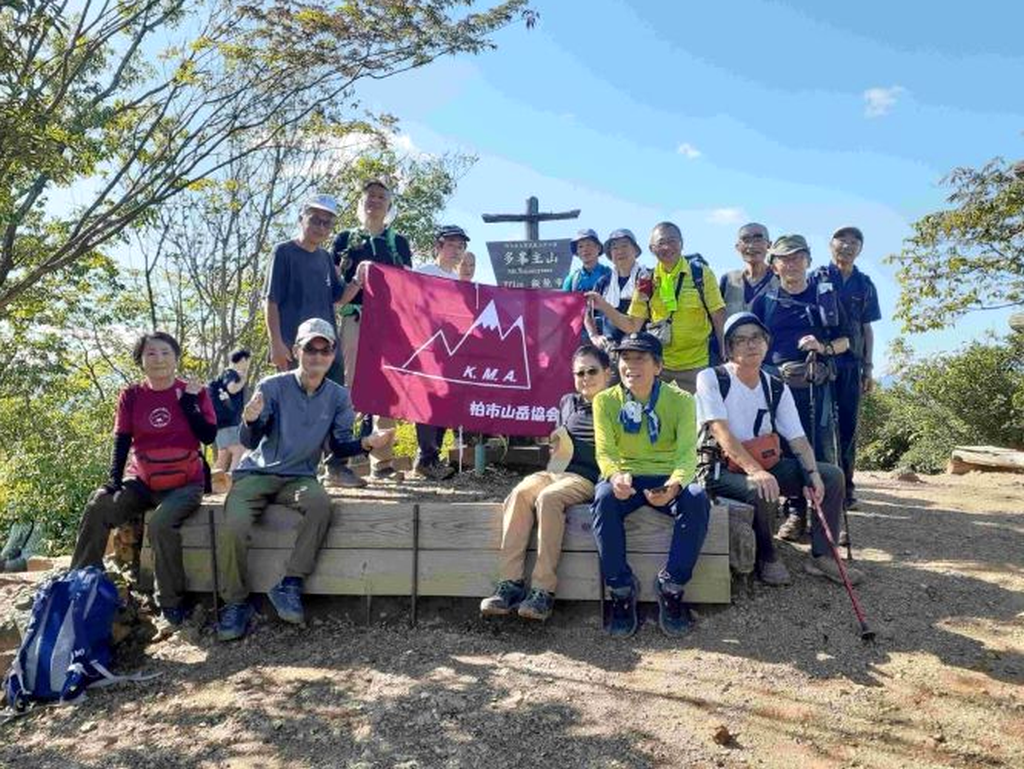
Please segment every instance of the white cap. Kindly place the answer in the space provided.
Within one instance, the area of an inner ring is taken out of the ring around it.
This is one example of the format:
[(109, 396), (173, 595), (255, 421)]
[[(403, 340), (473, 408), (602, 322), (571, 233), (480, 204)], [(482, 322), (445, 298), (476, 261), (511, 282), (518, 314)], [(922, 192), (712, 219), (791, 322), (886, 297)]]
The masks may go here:
[(310, 208), (314, 208), (325, 211), (335, 216), (338, 216), (338, 206), (334, 197), (326, 194), (318, 194), (309, 198), (304, 201), (302, 211), (304, 211)]
[(296, 336), (296, 344), (301, 345), (310, 340), (316, 338), (323, 338), (329, 341), (333, 345), (336, 341), (336, 335), (334, 329), (328, 321), (320, 318), (310, 318), (300, 324)]

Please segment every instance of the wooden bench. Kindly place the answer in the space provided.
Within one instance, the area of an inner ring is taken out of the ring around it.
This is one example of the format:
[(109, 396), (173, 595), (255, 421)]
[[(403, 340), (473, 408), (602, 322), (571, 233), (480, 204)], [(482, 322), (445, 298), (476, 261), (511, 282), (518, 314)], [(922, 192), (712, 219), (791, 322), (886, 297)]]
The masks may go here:
[[(335, 499), (333, 521), (318, 558), (316, 569), (305, 581), (306, 593), (371, 596), (435, 596), (480, 598), (491, 594), (496, 583), (502, 512), (500, 503), (372, 503)], [(590, 507), (581, 504), (568, 510), (558, 577), (557, 599), (596, 600), (600, 598), (599, 564), (591, 528)], [(265, 592), (280, 579), (294, 540), (299, 514), (283, 506), (270, 506), (253, 529), (248, 559), (248, 582), (253, 593)], [(714, 504), (704, 546), (686, 595), (688, 601), (703, 603), (730, 603), (731, 597), (729, 562), (728, 505)], [(641, 584), (641, 600), (653, 600), (653, 582), (667, 555), (673, 520), (647, 507), (627, 517), (628, 559)], [(209, 500), (182, 526), (183, 556), (189, 591), (212, 592), (209, 515), (212, 510), (216, 527), (223, 522), (223, 502)], [(146, 543), (141, 554), (141, 569), (144, 583), (152, 581), (152, 552)], [(527, 577), (532, 566), (534, 542), (527, 557)]]

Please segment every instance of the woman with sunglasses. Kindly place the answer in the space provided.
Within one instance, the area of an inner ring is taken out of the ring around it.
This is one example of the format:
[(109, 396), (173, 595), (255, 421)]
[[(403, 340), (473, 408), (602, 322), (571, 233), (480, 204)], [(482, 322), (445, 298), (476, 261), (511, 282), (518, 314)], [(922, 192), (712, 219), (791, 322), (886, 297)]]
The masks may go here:
[[(575, 392), (567, 394), (561, 399), (555, 441), (570, 440), (572, 448), (571, 459), (563, 472), (537, 472), (522, 480), (505, 501), (498, 584), (495, 593), (482, 601), (480, 609), (484, 616), (502, 616), (517, 611), (520, 617), (544, 621), (552, 612), (557, 582), (556, 570), (560, 555), (567, 506), (591, 501), (599, 474), (595, 453), (592, 401), (595, 396), (609, 385), (610, 363), (607, 353), (591, 344), (578, 348), (572, 358)], [(525, 556), (536, 517), (537, 525), (537, 557), (528, 593), (524, 578)], [(552, 453), (558, 450), (553, 442)]]
[(153, 549), (157, 603), (167, 621), (175, 627), (187, 619), (188, 611), (184, 604), (185, 584), (180, 531), (181, 522), (199, 508), (207, 481), (199, 444), (212, 444), (217, 432), (215, 410), (207, 390), (200, 382), (178, 378), (176, 369), (182, 352), (175, 337), (159, 331), (142, 335), (134, 346), (133, 359), (143, 372), (143, 382), (130, 385), (120, 392), (114, 428), (114, 444), (108, 483), (92, 494), (83, 512), (71, 568), (76, 569), (91, 565), (101, 566), (110, 530), (154, 510), (148, 521), (149, 537)]

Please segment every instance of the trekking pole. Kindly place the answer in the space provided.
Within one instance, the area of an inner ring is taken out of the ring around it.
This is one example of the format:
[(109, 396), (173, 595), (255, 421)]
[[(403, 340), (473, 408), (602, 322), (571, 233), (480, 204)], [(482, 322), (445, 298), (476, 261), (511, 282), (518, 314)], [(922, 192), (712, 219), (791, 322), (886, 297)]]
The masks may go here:
[[(829, 384), (832, 409), (832, 432), (836, 463), (842, 468), (842, 460), (840, 455), (839, 426), (839, 408), (835, 380), (834, 371), (830, 370)], [(847, 507), (845, 501), (842, 508), (843, 520), (843, 526), (846, 532), (846, 542), (847, 560), (853, 561), (852, 550), (852, 541), (849, 524)], [(851, 479), (846, 479), (848, 484)]]
[[(841, 576), (844, 586), (849, 597), (860, 628), (860, 636), (863, 642), (870, 642), (874, 640), (875, 634), (868, 625), (865, 616), (847, 573), (846, 568), (833, 538), (831, 530), (820, 505), (813, 496), (808, 496), (808, 500), (815, 512)], [(813, 489), (809, 473), (801, 464), (801, 471), (803, 476), (805, 488)]]

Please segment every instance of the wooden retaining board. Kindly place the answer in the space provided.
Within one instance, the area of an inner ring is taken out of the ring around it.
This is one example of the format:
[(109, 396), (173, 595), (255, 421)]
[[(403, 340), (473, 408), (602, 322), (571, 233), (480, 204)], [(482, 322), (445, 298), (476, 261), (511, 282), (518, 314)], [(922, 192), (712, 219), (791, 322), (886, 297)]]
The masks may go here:
[[(413, 586), (414, 505), (335, 502), (333, 521), (314, 570), (304, 585), (307, 593), (394, 596), (411, 595)], [(423, 596), (481, 597), (491, 594), (496, 581), (502, 522), (501, 504), (494, 503), (419, 504), (419, 543), (417, 593)], [(557, 598), (573, 600), (596, 600), (599, 596), (599, 572), (589, 506), (579, 505), (567, 510)], [(252, 531), (248, 569), (251, 591), (264, 592), (279, 580), (294, 541), (300, 514), (282, 506), (270, 506)], [(664, 562), (671, 537), (672, 518), (644, 507), (626, 518), (628, 560), (641, 582), (641, 600), (653, 600), (653, 581)], [(687, 590), (687, 600), (699, 603), (728, 603), (730, 599), (728, 516), (726, 505), (713, 505), (708, 533), (695, 572)], [(206, 592), (212, 590), (209, 543), (209, 511), (213, 510), (215, 526), (223, 523), (223, 505), (206, 504), (182, 525), (183, 557), (189, 591)], [(143, 573), (151, 579), (152, 555), (147, 543), (142, 555)], [(532, 551), (527, 558), (527, 575), (534, 559)]]

